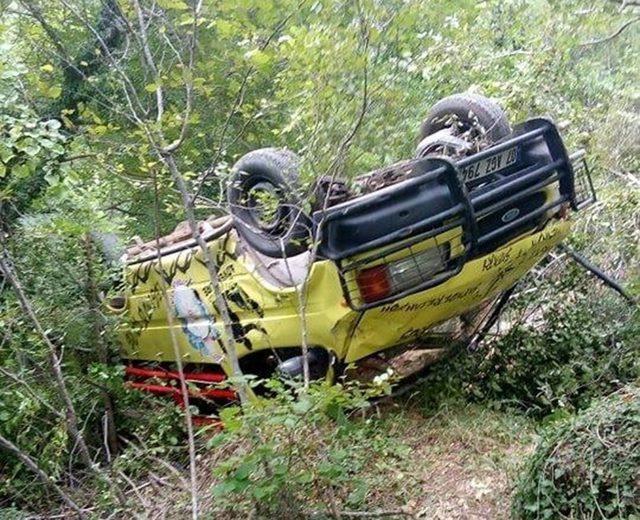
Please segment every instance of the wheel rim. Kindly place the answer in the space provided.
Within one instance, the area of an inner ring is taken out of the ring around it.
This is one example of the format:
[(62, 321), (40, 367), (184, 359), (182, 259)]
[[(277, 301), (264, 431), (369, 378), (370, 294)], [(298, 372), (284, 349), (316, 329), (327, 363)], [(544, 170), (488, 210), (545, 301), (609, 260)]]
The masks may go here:
[(284, 210), (281, 190), (275, 185), (267, 180), (260, 180), (247, 188), (245, 200), (246, 206), (253, 224), (262, 231), (269, 232), (273, 232), (277, 230), (282, 223)]

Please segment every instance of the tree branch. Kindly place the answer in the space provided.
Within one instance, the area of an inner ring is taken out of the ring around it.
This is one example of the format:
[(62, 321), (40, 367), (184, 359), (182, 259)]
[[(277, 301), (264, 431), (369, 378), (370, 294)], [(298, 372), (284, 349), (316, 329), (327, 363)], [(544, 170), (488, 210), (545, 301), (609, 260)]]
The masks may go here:
[[(216, 152), (210, 166), (203, 171), (199, 178), (192, 197), (192, 203), (197, 199), (207, 179), (213, 174), (224, 149), (224, 143), (229, 126), (232, 118), (243, 103), (247, 85), (252, 73), (255, 71), (255, 67), (251, 66), (246, 71), (244, 75), (233, 105), (228, 114), (222, 129)], [(280, 20), (264, 42), (258, 47), (261, 52), (265, 50), (293, 16), (302, 6), (306, 0), (302, 0), (298, 5), (295, 11), (291, 11), (287, 16)], [(246, 127), (249, 121), (246, 122), (240, 133), (232, 142), (238, 139)]]
[(69, 495), (61, 489), (36, 463), (33, 459), (14, 444), (0, 434), (0, 448), (2, 448), (16, 457), (30, 470), (35, 473), (44, 484), (52, 489), (58, 494), (65, 504), (75, 511), (80, 518), (85, 518), (83, 511)]
[(157, 109), (156, 119), (159, 124), (162, 119), (164, 111), (164, 106), (163, 93), (160, 81), (159, 72), (154, 60), (149, 46), (146, 27), (144, 22), (144, 18), (140, 4), (138, 0), (132, 0), (133, 5), (136, 13), (140, 30), (140, 42), (142, 49), (144, 58), (154, 77)]
[(189, 42), (188, 76), (185, 80), (185, 88), (186, 104), (184, 112), (182, 124), (178, 138), (162, 149), (162, 153), (166, 155), (171, 153), (178, 149), (184, 140), (186, 136), (192, 109), (193, 101), (193, 95), (194, 91), (193, 86), (194, 63), (197, 44), (198, 24), (198, 18), (202, 5), (202, 0), (197, 0), (193, 8), (193, 20), (191, 28), (191, 37)]
[(626, 29), (633, 24), (640, 21), (640, 16), (630, 19), (623, 24), (614, 32), (610, 35), (606, 37), (599, 39), (585, 42), (580, 44), (580, 46), (590, 46), (595, 45), (613, 40), (618, 36)]

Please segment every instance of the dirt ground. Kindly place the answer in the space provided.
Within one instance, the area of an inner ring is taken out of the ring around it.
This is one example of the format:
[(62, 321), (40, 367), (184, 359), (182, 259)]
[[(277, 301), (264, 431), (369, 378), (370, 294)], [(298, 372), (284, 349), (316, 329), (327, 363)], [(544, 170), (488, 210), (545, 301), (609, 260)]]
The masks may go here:
[(425, 476), (422, 488), (422, 497), (416, 500), (416, 506), (412, 508), (418, 518), (445, 519), (495, 519), (508, 518), (510, 505), (511, 485), (507, 468), (492, 463), (478, 464), (465, 451), (465, 447), (457, 442), (449, 446), (450, 453), (439, 459)]
[[(357, 511), (345, 511), (345, 518), (361, 518), (452, 520), (508, 519), (510, 515), (510, 503), (517, 473), (526, 456), (531, 452), (535, 439), (532, 423), (520, 415), (462, 402), (448, 404), (436, 413), (427, 412), (405, 400), (395, 400), (376, 411), (379, 422), (377, 427), (406, 447), (407, 456), (390, 464), (378, 464), (385, 456), (372, 452), (371, 464), (367, 471), (373, 485), (363, 506)], [(149, 519), (160, 520), (183, 518), (189, 511), (188, 495), (184, 494), (169, 496), (166, 490), (180, 488), (180, 475), (165, 473), (162, 479), (153, 478), (139, 498), (145, 502)], [(217, 517), (231, 514), (226, 511), (221, 512), (211, 493), (211, 487), (215, 482), (211, 470), (221, 453), (210, 452), (199, 458), (199, 480), (202, 512)]]
[(404, 439), (412, 448), (411, 459), (416, 462), (409, 470), (409, 484), (401, 493), (407, 500), (400, 508), (405, 514), (391, 515), (386, 518), (412, 518), (441, 520), (460, 519), (509, 519), (511, 498), (518, 469), (534, 446), (534, 434), (530, 423), (522, 417), (469, 405), (461, 405), (460, 408), (448, 409), (430, 418), (415, 411), (401, 414), (405, 424)]

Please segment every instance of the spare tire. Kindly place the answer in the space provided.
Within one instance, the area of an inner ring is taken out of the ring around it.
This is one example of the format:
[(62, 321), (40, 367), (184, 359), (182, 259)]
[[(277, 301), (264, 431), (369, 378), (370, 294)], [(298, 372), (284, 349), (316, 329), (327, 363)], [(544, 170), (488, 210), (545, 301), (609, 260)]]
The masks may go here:
[(300, 159), (295, 153), (283, 148), (263, 148), (248, 153), (239, 159), (233, 167), (233, 177), (227, 191), (228, 203), (238, 231), (248, 244), (261, 253), (270, 257), (294, 256), (307, 250), (311, 232), (311, 224), (309, 219), (303, 212), (298, 194), (299, 188), (299, 173)]
[(464, 131), (475, 128), (491, 143), (498, 141), (510, 133), (511, 129), (505, 112), (496, 102), (481, 95), (469, 93), (462, 93), (449, 96), (437, 102), (430, 110), (420, 129), (420, 140), (440, 130), (456, 124)]

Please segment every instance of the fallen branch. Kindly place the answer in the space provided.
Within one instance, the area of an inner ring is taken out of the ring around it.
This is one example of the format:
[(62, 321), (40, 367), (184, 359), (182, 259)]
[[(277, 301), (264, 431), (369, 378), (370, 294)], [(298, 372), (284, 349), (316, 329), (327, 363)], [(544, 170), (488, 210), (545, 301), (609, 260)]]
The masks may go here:
[[(337, 512), (341, 517), (358, 518), (369, 518), (392, 517), (403, 516), (411, 518), (415, 516), (411, 513), (398, 508), (394, 510), (362, 511), (341, 511)], [(317, 511), (309, 513), (310, 518), (326, 518), (326, 513)]]
[(636, 187), (640, 187), (640, 179), (636, 177), (630, 172), (621, 172), (614, 169), (608, 168), (609, 172), (626, 181), (636, 186)]
[(343, 511), (339, 514), (346, 517), (373, 517), (396, 516), (400, 515), (403, 516), (412, 516), (411, 514), (401, 510), (387, 510), (383, 511), (373, 511), (369, 512), (363, 511)]

